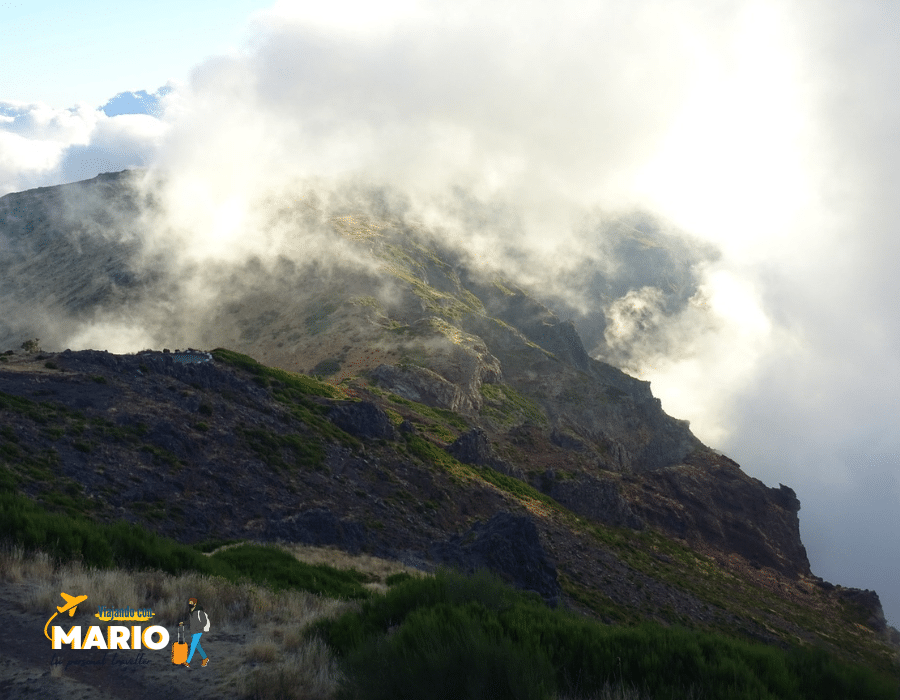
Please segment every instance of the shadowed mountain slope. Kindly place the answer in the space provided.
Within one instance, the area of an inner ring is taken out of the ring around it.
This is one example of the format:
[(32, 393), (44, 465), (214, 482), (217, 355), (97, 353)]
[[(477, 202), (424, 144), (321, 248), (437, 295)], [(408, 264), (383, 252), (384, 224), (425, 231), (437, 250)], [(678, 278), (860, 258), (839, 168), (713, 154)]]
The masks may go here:
[[(3, 339), (13, 349), (32, 336), (54, 352), (14, 350), (0, 361), (0, 452), (4, 483), (47, 505), (105, 520), (124, 518), (186, 542), (220, 539), (283, 540), (367, 552), (428, 569), (444, 562), (470, 571), (483, 566), (545, 599), (615, 624), (648, 618), (742, 635), (781, 645), (819, 643), (840, 654), (895, 672), (897, 633), (886, 626), (876, 593), (833, 586), (813, 575), (799, 534), (799, 500), (789, 487), (770, 488), (698, 441), (685, 422), (668, 416), (645, 383), (587, 355), (576, 329), (515, 283), (471, 268), (432, 233), (389, 212), (356, 214), (301, 202), (291, 214), (299, 240), (314, 239), (341, 258), (280, 254), (191, 268), (152, 252), (146, 227), (155, 204), (130, 188), (127, 172), (61, 188), (47, 188), (0, 198), (0, 236), (9, 252), (0, 264)], [(188, 364), (161, 350), (128, 354), (65, 350), (62, 343), (85, 329), (121, 328), (128, 318), (155, 346), (215, 348), (212, 362)], [(187, 292), (212, 284), (202, 301)]]

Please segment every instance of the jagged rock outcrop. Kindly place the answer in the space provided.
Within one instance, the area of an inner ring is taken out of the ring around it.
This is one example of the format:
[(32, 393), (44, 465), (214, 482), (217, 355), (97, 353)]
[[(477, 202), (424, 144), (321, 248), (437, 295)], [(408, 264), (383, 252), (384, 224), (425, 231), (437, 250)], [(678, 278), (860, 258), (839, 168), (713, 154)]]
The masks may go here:
[(472, 404), (465, 409), (477, 411), (481, 404), (480, 386), (485, 383), (496, 383), (502, 381), (502, 371), (500, 361), (491, 354), (483, 339), (465, 332), (457, 326), (437, 317), (427, 317), (416, 321), (411, 327), (412, 333), (420, 338), (428, 358), (428, 367), (459, 387), (467, 401)]
[(879, 597), (877, 592), (868, 589), (842, 588), (838, 592), (839, 598), (856, 607), (859, 612), (864, 624), (884, 636), (889, 636), (889, 630)]
[(432, 316), (418, 319), (408, 326), (391, 329), (392, 336), (383, 341), (396, 343), (402, 356), (415, 359), (398, 363), (394, 371), (378, 367), (374, 376), (387, 388), (396, 386), (398, 395), (421, 402), (435, 401), (437, 405), (466, 414), (476, 414), (482, 405), (481, 385), (501, 382), (502, 374), (500, 361), (491, 354), (481, 338), (468, 333), (440, 318)]
[(416, 366), (406, 366), (402, 367), (381, 364), (372, 371), (370, 376), (382, 388), (409, 400), (459, 411), (468, 403), (459, 387), (431, 370)]
[(590, 359), (574, 326), (571, 321), (562, 321), (545, 306), (515, 286), (509, 287), (497, 281), (490, 283), (467, 272), (460, 279), (483, 302), (486, 316), (495, 318), (516, 329), (528, 340), (552, 354), (560, 361), (584, 371), (588, 371)]
[(559, 479), (554, 472), (548, 471), (542, 481), (543, 490), (554, 499), (574, 512), (596, 522), (619, 527), (626, 527), (636, 530), (644, 529), (644, 523), (632, 510), (628, 503), (622, 495), (616, 482), (610, 479), (601, 479), (585, 473), (569, 479)]
[(793, 491), (784, 485), (777, 489), (767, 487), (760, 481), (747, 475), (730, 459), (707, 450), (695, 452), (682, 464), (646, 473), (640, 492), (633, 490), (627, 496), (632, 509), (643, 521), (687, 542), (702, 542), (722, 552), (732, 552), (738, 554), (753, 565), (773, 568), (788, 576), (811, 576), (807, 554), (800, 538), (798, 511), (801, 507)]
[(461, 435), (447, 448), (447, 452), (461, 462), (483, 466), (488, 466), (500, 472), (521, 479), (525, 479), (522, 470), (496, 457), (485, 432), (479, 428), (474, 428)]
[(396, 433), (386, 413), (374, 404), (366, 401), (360, 402), (349, 402), (334, 406), (328, 415), (329, 419), (344, 431), (357, 437), (372, 439), (392, 439)]
[(491, 518), (487, 523), (477, 522), (466, 532), (434, 546), (430, 550), (431, 557), (436, 561), (455, 565), (470, 573), (482, 568), (492, 571), (519, 589), (535, 591), (554, 606), (560, 594), (555, 565), (547, 556), (541, 544), (537, 529), (531, 519), (525, 516), (502, 512)]
[[(608, 365), (589, 358), (583, 369), (562, 360), (503, 321), (474, 315), (461, 320), (466, 330), (482, 338), (492, 354), (500, 360), (505, 381), (540, 405), (557, 431), (564, 430), (595, 451), (605, 468), (620, 471), (657, 469), (677, 463), (703, 444), (690, 432), (689, 423), (669, 417), (662, 409), (660, 401), (652, 396), (649, 383), (635, 379)], [(528, 306), (533, 312), (536, 301)]]
[(462, 462), (479, 465), (486, 465), (495, 458), (485, 431), (475, 428), (463, 434), (452, 443), (447, 449), (448, 453)]
[(235, 377), (233, 373), (221, 371), (211, 363), (189, 364), (175, 361), (171, 354), (158, 353), (131, 355), (118, 355), (103, 351), (88, 350), (74, 351), (67, 349), (58, 355), (72, 371), (89, 371), (101, 368), (120, 374), (127, 373), (136, 376), (163, 375), (188, 385), (204, 389), (238, 391), (262, 397), (265, 393), (262, 388)]
[(553, 429), (550, 435), (550, 441), (555, 445), (563, 449), (583, 452), (588, 449), (587, 445), (581, 440), (569, 434), (558, 429)]

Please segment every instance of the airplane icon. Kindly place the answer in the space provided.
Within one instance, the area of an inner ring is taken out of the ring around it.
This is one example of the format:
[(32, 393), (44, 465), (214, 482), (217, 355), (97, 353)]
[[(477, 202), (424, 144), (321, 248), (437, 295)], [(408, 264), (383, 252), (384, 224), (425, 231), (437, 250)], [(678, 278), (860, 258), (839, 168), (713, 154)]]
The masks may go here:
[(65, 605), (56, 607), (59, 613), (69, 612), (70, 617), (74, 616), (78, 604), (79, 604), (86, 600), (88, 596), (87, 595), (77, 596), (71, 596), (61, 591), (61, 595), (66, 601)]

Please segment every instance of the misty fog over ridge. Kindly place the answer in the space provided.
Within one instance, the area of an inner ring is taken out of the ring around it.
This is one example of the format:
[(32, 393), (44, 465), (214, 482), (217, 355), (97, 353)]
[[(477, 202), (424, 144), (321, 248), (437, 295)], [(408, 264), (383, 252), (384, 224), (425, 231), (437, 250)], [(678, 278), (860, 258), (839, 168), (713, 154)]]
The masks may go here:
[[(486, 5), (392, 17), (371, 30), (353, 22), (316, 23), (280, 4), (253, 20), (246, 51), (205, 60), (178, 89), (165, 96), (163, 116), (97, 114), (96, 106), (70, 111), (22, 103), (3, 112), (0, 169), (3, 192), (80, 179), (141, 164), (179, 174), (164, 201), (173, 214), (171, 233), (145, 260), (156, 275), (172, 272), (170, 253), (206, 272), (251, 250), (241, 239), (266, 191), (290, 199), (295, 178), (331, 183), (356, 175), (409, 193), (425, 226), (457, 234), (463, 215), (451, 216), (454, 186), (472, 194), (491, 230), (466, 225), (465, 248), (474, 262), (500, 263), (554, 297), (560, 314), (571, 315), (593, 353), (605, 342), (611, 357), (652, 383), (668, 414), (690, 419), (693, 432), (768, 483), (788, 482), (802, 501), (801, 525), (813, 568), (824, 577), (880, 591), (889, 621), (900, 620), (900, 593), (896, 581), (898, 481), (897, 318), (898, 173), (895, 44), (896, 9), (885, 6), (748, 2), (722, 7), (641, 2), (629, 6), (567, 4), (552, 16), (533, 5)], [(713, 245), (710, 255), (694, 253), (695, 268), (683, 287), (635, 288), (614, 299), (601, 320), (592, 280), (576, 278), (575, 260), (603, 261), (594, 239), (581, 240), (579, 224), (594, 206), (613, 212), (646, 210)], [(125, 314), (91, 341), (111, 342), (114, 330), (130, 349), (149, 339)], [(179, 284), (200, 309), (207, 300), (202, 285)], [(597, 315), (588, 329), (580, 313)], [(156, 301), (164, 324), (166, 299)]]
[[(642, 213), (605, 220), (596, 215), (584, 218), (581, 237), (594, 239), (595, 257), (558, 261), (555, 269), (548, 264), (541, 277), (527, 269), (525, 256), (493, 227), (506, 226), (503, 208), (480, 201), (457, 188), (448, 199), (443, 228), (429, 230), (413, 213), (409, 198), (385, 189), (349, 185), (322, 197), (314, 191), (299, 189), (295, 197), (269, 198), (259, 208), (263, 217), (252, 230), (237, 233), (234, 247), (191, 245), (191, 231), (169, 227), (158, 193), (159, 181), (145, 171), (128, 171), (53, 190), (38, 190), (3, 197), (0, 214), (9, 248), (5, 279), (40, 280), (40, 284), (17, 300), (35, 307), (5, 319), (2, 341), (11, 344), (17, 336), (41, 336), (47, 346), (80, 348), (86, 343), (100, 343), (117, 352), (133, 351), (139, 346), (183, 345), (216, 342), (196, 335), (210, 316), (210, 307), (235, 294), (238, 286), (252, 284), (257, 294), (276, 295), (275, 280), (265, 276), (290, 265), (318, 280), (328, 280), (338, 269), (362, 269), (373, 276), (373, 293), (389, 298), (391, 281), (377, 263), (335, 234), (344, 219), (370, 220), (375, 231), (389, 221), (426, 244), (439, 244), (451, 258), (489, 278), (496, 275), (526, 286), (556, 309), (558, 316), (571, 319), (594, 356), (626, 369), (643, 348), (667, 342), (657, 317), (703, 312), (696, 267), (716, 257), (714, 249), (663, 232), (658, 221)], [(58, 316), (37, 325), (40, 313), (51, 315), (56, 300), (47, 279), (58, 280), (98, 262), (102, 265), (91, 277), (96, 288), (84, 301), (98, 301), (98, 309), (60, 308)], [(491, 236), (492, 256), (473, 254), (460, 231), (479, 231), (482, 241)], [(39, 202), (46, 212), (23, 218), (23, 211)], [(90, 320), (82, 318), (73, 330), (72, 324), (90, 310)], [(7, 290), (7, 303), (13, 303), (12, 287)], [(19, 256), (18, 268), (9, 264)]]

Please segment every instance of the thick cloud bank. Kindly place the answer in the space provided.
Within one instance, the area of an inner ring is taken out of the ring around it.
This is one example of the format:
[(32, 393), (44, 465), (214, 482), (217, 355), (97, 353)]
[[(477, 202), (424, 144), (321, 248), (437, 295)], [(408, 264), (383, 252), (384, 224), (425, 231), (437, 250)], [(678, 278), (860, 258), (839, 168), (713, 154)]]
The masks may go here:
[(814, 571), (840, 583), (879, 590), (890, 622), (900, 625), (900, 592), (892, 566), (900, 551), (899, 505), (900, 433), (896, 427), (900, 317), (896, 314), (900, 167), (900, 80), (895, 69), (897, 9), (888, 3), (799, 2), (677, 3), (643, 0), (630, 3), (400, 3), (371, 12), (339, 2), (327, 15), (283, 1), (251, 20), (245, 50), (198, 64), (189, 82), (163, 97), (158, 114), (117, 114), (85, 108), (63, 111), (32, 105), (0, 104), (0, 192), (77, 179), (130, 165), (149, 165), (147, 182), (160, 182), (156, 250), (178, 250), (172, 264), (186, 270), (273, 256), (292, 243), (295, 255), (322, 255), (270, 223), (312, 190), (339, 210), (373, 202), (353, 193), (382, 191), (390, 208), (435, 228), (474, 265), (503, 271), (550, 296), (560, 313), (574, 319), (592, 352), (650, 381), (668, 413), (691, 420), (693, 432), (768, 483), (790, 483), (803, 503), (801, 526)]
[(160, 119), (166, 107), (165, 96), (171, 92), (171, 87), (165, 87), (154, 93), (119, 93), (100, 109), (82, 105), (66, 109), (57, 109), (41, 104), (12, 103), (0, 101), (0, 195), (32, 188), (87, 179), (104, 172), (112, 172), (131, 167), (148, 165), (153, 161), (156, 149), (167, 127)]

